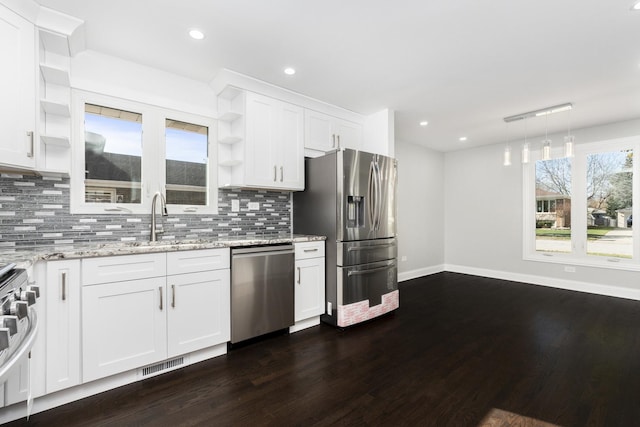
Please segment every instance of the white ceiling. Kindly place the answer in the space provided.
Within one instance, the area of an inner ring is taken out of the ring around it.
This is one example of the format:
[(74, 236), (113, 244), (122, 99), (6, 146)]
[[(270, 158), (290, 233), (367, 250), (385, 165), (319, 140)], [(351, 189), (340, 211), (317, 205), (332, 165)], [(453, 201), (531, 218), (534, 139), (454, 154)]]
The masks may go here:
[[(424, 0), (159, 0), (135, 1), (37, 0), (40, 4), (84, 20), (88, 48), (209, 83), (221, 68), (233, 70), (366, 115), (389, 107), (396, 111), (396, 139), (447, 151), (524, 137), (523, 121), (506, 125), (501, 118), (569, 101), (575, 104), (570, 118), (574, 128), (626, 120), (640, 117), (640, 11), (630, 11), (633, 0), (543, 0), (531, 1), (495, 0), (491, 1), (465, 0), (446, 1)], [(547, 117), (549, 132), (566, 129), (569, 112)], [(529, 119), (526, 131), (530, 136), (545, 133), (545, 119)], [(201, 28), (207, 37), (198, 43), (187, 36), (188, 28)], [(296, 75), (287, 77), (282, 71), (285, 66), (296, 67)], [(429, 120), (429, 126), (419, 127), (420, 120)], [(462, 143), (457, 139), (466, 135), (469, 141)]]

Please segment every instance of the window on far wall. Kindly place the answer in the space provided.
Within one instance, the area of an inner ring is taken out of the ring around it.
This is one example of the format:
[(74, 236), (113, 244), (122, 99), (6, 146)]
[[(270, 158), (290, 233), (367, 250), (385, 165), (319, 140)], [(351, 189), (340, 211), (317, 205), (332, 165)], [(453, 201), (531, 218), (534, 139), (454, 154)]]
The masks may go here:
[(158, 190), (165, 195), (170, 213), (217, 213), (217, 198), (216, 171), (209, 167), (216, 164), (210, 138), (215, 125), (213, 120), (205, 117), (96, 94), (79, 91), (73, 91), (74, 110), (83, 113), (73, 117), (75, 130), (74, 140), (83, 143), (82, 149), (74, 150), (74, 156), (71, 185), (71, 213), (151, 213), (151, 199)]
[(527, 195), (524, 199), (525, 259), (581, 265), (598, 266), (635, 270), (640, 270), (640, 250), (632, 244), (639, 239), (632, 225), (632, 215), (638, 204), (638, 162), (633, 162), (634, 154), (640, 152), (640, 136), (614, 140), (576, 145), (574, 158), (564, 158), (559, 151), (554, 152), (555, 157), (549, 160), (535, 160), (523, 166), (524, 190)]
[(535, 186), (536, 208), (535, 218), (536, 236), (535, 247), (536, 251), (566, 253), (571, 252), (571, 162), (565, 158), (546, 160), (538, 160), (535, 164)]
[(629, 149), (591, 153), (586, 156), (587, 174), (586, 214), (587, 218), (587, 254), (604, 257), (633, 258), (633, 238), (631, 229), (627, 229), (626, 218), (631, 214), (633, 203), (633, 150)]

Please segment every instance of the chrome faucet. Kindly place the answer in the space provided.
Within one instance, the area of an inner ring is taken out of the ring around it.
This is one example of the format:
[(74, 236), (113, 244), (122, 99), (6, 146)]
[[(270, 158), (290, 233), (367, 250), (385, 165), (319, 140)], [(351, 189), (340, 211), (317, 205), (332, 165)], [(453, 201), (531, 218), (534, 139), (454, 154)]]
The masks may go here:
[(153, 242), (157, 241), (157, 235), (163, 233), (163, 231), (157, 231), (156, 222), (156, 201), (159, 195), (160, 196), (162, 216), (168, 216), (166, 205), (166, 201), (163, 195), (159, 190), (154, 195), (152, 201), (151, 222), (151, 226), (150, 241)]

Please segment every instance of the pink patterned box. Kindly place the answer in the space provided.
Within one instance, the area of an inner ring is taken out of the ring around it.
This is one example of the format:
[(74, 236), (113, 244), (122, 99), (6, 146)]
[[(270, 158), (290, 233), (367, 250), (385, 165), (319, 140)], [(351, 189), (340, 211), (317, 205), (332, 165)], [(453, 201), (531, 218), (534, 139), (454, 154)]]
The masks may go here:
[(344, 327), (356, 324), (382, 315), (398, 308), (399, 306), (399, 291), (396, 290), (389, 293), (382, 295), (382, 303), (372, 307), (369, 306), (369, 300), (360, 301), (355, 303), (344, 305), (339, 305), (337, 309), (337, 326)]

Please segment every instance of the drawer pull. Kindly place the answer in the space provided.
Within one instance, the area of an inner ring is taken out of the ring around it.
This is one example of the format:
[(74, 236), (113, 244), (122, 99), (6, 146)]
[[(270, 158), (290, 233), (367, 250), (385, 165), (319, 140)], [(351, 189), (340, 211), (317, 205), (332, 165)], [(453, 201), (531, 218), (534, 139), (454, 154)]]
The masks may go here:
[(317, 252), (318, 250), (318, 248), (315, 248), (311, 249), (306, 249), (302, 250), (306, 253), (309, 252)]
[(34, 132), (32, 131), (28, 131), (27, 134), (28, 139), (29, 137), (30, 143), (30, 148), (28, 152), (27, 153), (27, 157), (32, 158), (34, 157)]
[(67, 274), (66, 272), (62, 272), (61, 275), (61, 284), (62, 292), (61, 297), (62, 301), (65, 301), (66, 299), (66, 282)]

